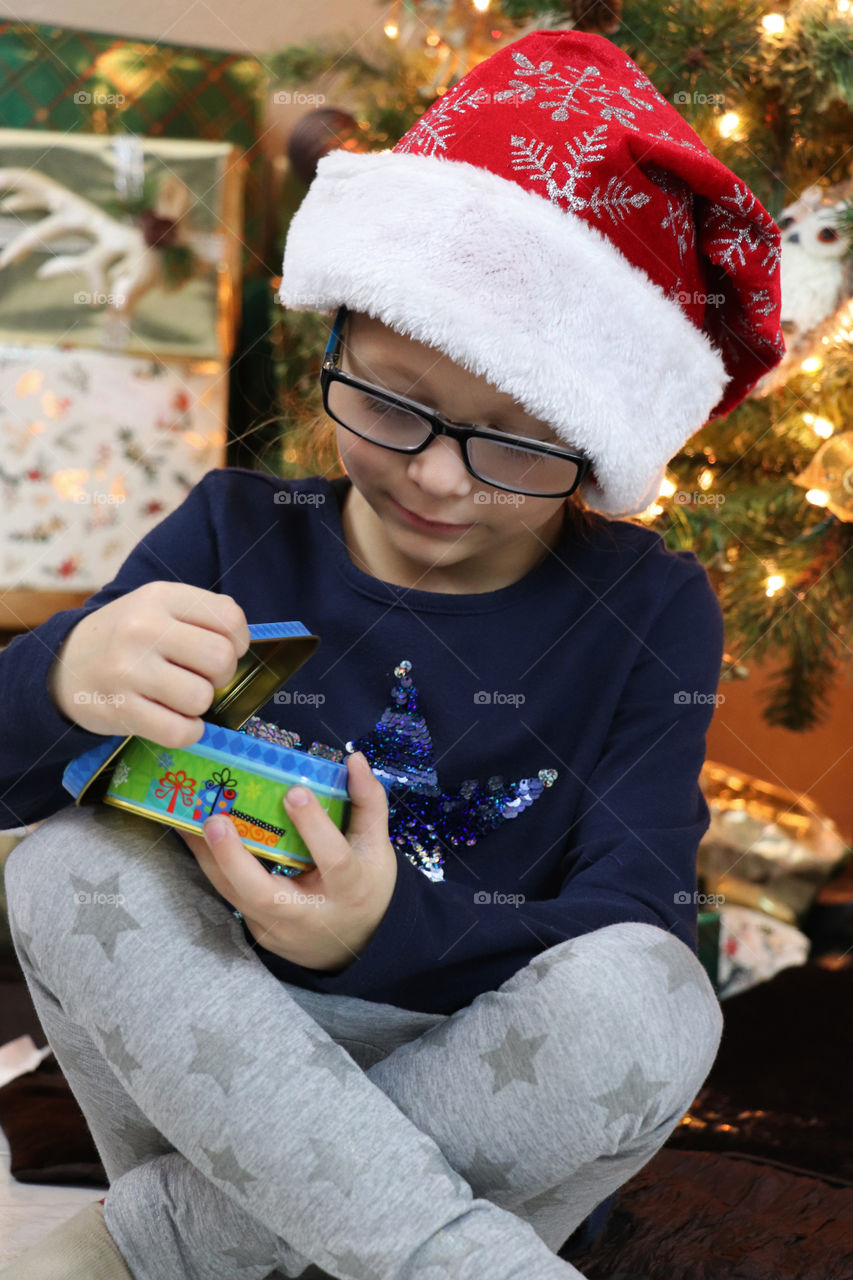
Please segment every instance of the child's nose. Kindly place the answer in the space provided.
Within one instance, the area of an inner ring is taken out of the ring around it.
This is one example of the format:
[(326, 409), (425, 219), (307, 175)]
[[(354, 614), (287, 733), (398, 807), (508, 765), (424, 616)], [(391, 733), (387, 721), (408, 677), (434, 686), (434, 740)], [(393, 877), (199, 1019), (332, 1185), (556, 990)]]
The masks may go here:
[(422, 488), (438, 493), (465, 493), (470, 489), (473, 479), (465, 465), (461, 443), (444, 436), (438, 436), (433, 438), (427, 448), (411, 459), (409, 464), (410, 474)]

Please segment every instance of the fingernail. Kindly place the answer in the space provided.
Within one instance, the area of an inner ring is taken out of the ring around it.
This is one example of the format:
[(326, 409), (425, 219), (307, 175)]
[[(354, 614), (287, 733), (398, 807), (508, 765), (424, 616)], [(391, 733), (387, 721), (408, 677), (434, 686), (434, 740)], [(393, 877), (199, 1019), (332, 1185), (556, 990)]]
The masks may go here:
[(225, 822), (221, 817), (215, 817), (210, 819), (203, 824), (203, 829), (205, 837), (209, 843), (214, 844), (220, 842), (226, 835)]
[(303, 787), (291, 787), (286, 794), (285, 801), (289, 807), (300, 807), (305, 805), (308, 801), (308, 793)]

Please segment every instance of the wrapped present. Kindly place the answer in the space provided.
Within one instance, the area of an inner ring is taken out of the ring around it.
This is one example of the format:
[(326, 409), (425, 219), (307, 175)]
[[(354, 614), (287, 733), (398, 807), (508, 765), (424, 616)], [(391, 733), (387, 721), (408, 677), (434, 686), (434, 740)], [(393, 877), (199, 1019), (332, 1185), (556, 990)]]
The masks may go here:
[(253, 270), (264, 256), (265, 190), (266, 163), (263, 148), (258, 144), (264, 132), (263, 113), (270, 78), (266, 64), (250, 54), (133, 38), (118, 31), (94, 31), (28, 21), (4, 21), (0, 27), (0, 74), (3, 86), (2, 122), (11, 128), (69, 133), (136, 134), (149, 137), (225, 141), (238, 145), (247, 156), (244, 232), (244, 263)]
[(803, 964), (809, 959), (810, 941), (799, 929), (752, 908), (726, 905), (720, 909), (718, 968), (715, 986), (719, 1000), (739, 993), (770, 979), (782, 969)]
[(726, 905), (734, 904), (762, 912), (788, 925), (800, 924), (822, 885), (837, 872), (851, 852), (832, 820), (809, 798), (730, 767), (706, 760), (699, 780), (710, 810), (710, 826), (699, 846), (697, 867), (706, 892), (718, 896)]
[(111, 579), (134, 546), (180, 502), (209, 469), (225, 464), (227, 380), (218, 361), (162, 361), (76, 348), (0, 347), (0, 590), (92, 592)]
[(700, 912), (698, 916), (698, 958), (706, 971), (720, 1000), (767, 981), (783, 968), (803, 964), (810, 958), (811, 940), (797, 928), (772, 917), (759, 909), (724, 905), (713, 911)]
[(241, 259), (242, 193), (246, 159), (232, 143), (32, 130), (0, 129), (0, 343), (61, 343), (148, 355), (226, 360), (233, 349)]

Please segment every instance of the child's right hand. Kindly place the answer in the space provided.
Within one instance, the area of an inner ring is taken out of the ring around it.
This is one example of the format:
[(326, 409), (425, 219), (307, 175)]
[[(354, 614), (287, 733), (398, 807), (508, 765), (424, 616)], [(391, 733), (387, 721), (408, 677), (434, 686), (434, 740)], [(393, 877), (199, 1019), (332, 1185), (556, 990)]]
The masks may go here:
[(216, 690), (228, 684), (251, 641), (245, 614), (232, 597), (174, 581), (151, 581), (87, 615), (69, 631), (48, 673), (47, 688), (54, 703), (65, 716), (87, 730), (104, 735), (140, 735), (172, 749), (198, 742), (203, 732), (202, 714), (210, 707)]

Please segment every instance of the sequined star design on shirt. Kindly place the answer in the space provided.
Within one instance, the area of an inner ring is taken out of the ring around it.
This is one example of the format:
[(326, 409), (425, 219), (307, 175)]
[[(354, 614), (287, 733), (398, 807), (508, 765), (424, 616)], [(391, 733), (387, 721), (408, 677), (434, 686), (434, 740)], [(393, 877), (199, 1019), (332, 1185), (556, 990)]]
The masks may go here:
[[(455, 792), (441, 789), (436, 771), (432, 738), (418, 703), (418, 690), (411, 676), (412, 663), (404, 659), (395, 668), (390, 700), (373, 730), (346, 744), (346, 753), (362, 751), (389, 794), (389, 834), (392, 844), (432, 881), (443, 881), (445, 855), (448, 846), (473, 845), (485, 835), (524, 812), (554, 783), (559, 773), (554, 768), (542, 768), (535, 777), (524, 777), (505, 783), (500, 775), (491, 776), (484, 784), (475, 779), (464, 780)], [(303, 751), (298, 734), (252, 717), (241, 731)], [(344, 752), (315, 741), (308, 753), (343, 762)]]

